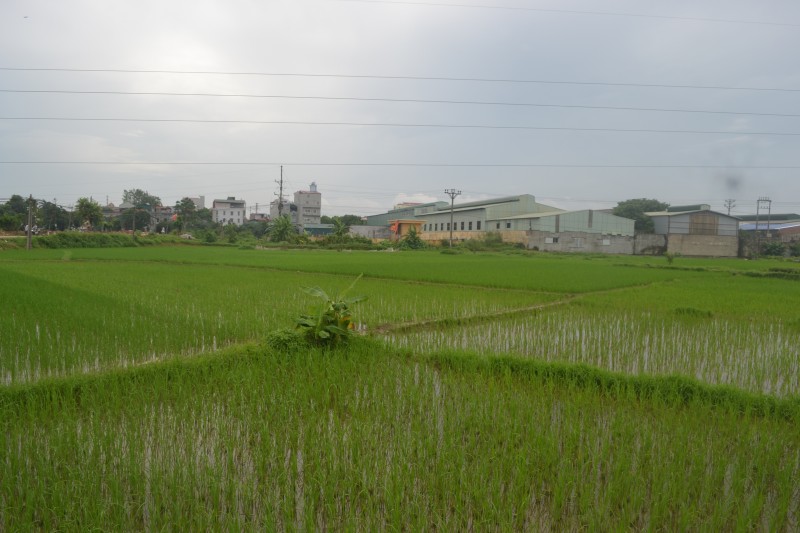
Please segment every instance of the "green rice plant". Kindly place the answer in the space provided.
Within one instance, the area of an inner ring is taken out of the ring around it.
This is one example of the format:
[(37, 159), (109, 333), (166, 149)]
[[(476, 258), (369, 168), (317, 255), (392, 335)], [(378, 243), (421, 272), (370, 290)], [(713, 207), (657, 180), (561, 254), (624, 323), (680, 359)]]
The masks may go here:
[(797, 530), (800, 513), (800, 440), (794, 403), (668, 379), (627, 377), (569, 365), (545, 365), (513, 358), (502, 359), (449, 352), (414, 358), (357, 338), (344, 353), (304, 349), (288, 354), (247, 346), (189, 360), (173, 361), (96, 375), (0, 388), (0, 531), (53, 530), (471, 530), (531, 531), (538, 530)]
[(583, 364), (634, 375), (659, 375), (678, 374), (714, 384), (732, 385), (745, 390), (784, 396), (800, 395), (800, 331), (793, 322), (736, 321), (712, 317), (698, 310), (661, 314), (632, 314), (621, 309), (613, 314), (604, 314), (578, 306), (568, 306), (488, 322), (393, 332), (386, 336), (386, 341), (393, 347), (425, 353), (446, 350), (469, 350), (487, 355), (508, 354), (545, 361)]

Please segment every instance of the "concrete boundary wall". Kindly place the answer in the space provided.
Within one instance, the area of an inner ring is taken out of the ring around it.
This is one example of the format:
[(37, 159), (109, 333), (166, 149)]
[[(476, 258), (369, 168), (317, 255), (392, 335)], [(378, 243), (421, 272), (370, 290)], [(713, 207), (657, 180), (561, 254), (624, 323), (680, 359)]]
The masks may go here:
[(679, 254), (686, 256), (725, 257), (737, 257), (739, 248), (739, 240), (737, 236), (693, 235), (686, 235), (673, 234), (668, 235), (667, 252)]

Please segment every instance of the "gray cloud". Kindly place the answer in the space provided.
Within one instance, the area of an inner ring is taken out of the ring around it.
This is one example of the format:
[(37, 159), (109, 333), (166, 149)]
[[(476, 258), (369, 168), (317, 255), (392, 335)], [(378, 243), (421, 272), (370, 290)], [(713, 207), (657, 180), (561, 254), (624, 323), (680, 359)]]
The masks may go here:
[[(468, 198), (529, 192), (562, 207), (606, 207), (629, 197), (655, 197), (674, 204), (704, 202), (719, 208), (728, 195), (738, 195), (737, 209), (746, 213), (762, 194), (800, 207), (796, 170), (746, 170), (747, 166), (798, 166), (797, 136), (753, 136), (741, 132), (800, 132), (798, 118), (631, 111), (413, 103), (156, 96), (0, 93), (2, 116), (112, 117), (379, 123), (522, 125), (547, 127), (729, 131), (735, 134), (700, 134), (345, 126), (108, 122), (50, 122), (0, 120), (0, 161), (273, 162), (273, 166), (65, 165), (0, 165), (0, 198), (16, 193), (73, 201), (82, 195), (119, 201), (124, 188), (144, 187), (171, 204), (184, 195), (238, 196), (253, 204), (272, 200), (281, 162), (289, 190), (304, 188), (314, 179), (320, 185), (327, 214), (379, 212), (402, 198), (443, 198), (444, 187), (459, 187)], [(0, 67), (29, 67), (332, 74), (546, 80), (703, 86), (800, 88), (800, 79), (791, 50), (800, 49), (797, 28), (729, 23), (308, 0), (265, 2), (245, 1), (97, 2), (82, 0), (66, 3), (8, 0), (0, 6)], [(0, 88), (362, 97), (494, 101), (784, 113), (800, 113), (797, 92), (712, 90), (647, 87), (354, 78), (98, 72), (25, 72), (0, 70)], [(794, 3), (702, 2), (679, 1), (658, 6), (616, 0), (602, 7), (612, 12), (800, 23), (800, 7)], [(309, 163), (573, 164), (573, 168), (302, 166)], [(595, 2), (542, 3), (558, 9), (597, 10)], [(601, 165), (638, 165), (655, 168), (606, 168)], [(713, 168), (673, 168), (668, 165), (699, 165)]]

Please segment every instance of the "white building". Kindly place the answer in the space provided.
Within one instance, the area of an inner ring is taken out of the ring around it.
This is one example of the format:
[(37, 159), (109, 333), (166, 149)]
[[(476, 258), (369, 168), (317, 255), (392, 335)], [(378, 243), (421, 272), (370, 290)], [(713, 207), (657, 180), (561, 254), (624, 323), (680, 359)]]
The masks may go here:
[(246, 222), (246, 202), (243, 200), (236, 200), (235, 197), (229, 197), (224, 200), (214, 199), (212, 206), (212, 220), (223, 225), (231, 223), (241, 225)]
[[(308, 191), (298, 191), (294, 193), (294, 202), (284, 202), (282, 206), (282, 214), (290, 216), (292, 222), (297, 225), (303, 227), (307, 225), (318, 225), (321, 221), (321, 193), (317, 191), (317, 186), (315, 182), (312, 182)], [(273, 220), (279, 216), (278, 200), (274, 200), (270, 205), (270, 216)]]
[(188, 197), (195, 205), (196, 209), (204, 209), (205, 207), (205, 197), (201, 195), (202, 196), (192, 197)]
[(321, 193), (318, 192), (316, 182), (311, 182), (309, 191), (298, 191), (294, 193), (294, 202), (297, 207), (297, 223), (304, 227), (307, 224), (320, 224), (321, 216)]

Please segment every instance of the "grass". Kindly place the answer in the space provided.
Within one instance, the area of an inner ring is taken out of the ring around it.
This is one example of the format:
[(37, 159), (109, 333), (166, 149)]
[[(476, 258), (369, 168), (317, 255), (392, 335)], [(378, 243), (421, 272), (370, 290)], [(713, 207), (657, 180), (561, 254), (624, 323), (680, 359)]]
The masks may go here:
[[(7, 319), (0, 323), (0, 384), (97, 371), (110, 367), (134, 365), (153, 360), (204, 353), (232, 344), (257, 340), (272, 330), (293, 325), (293, 318), (318, 304), (298, 287), (319, 284), (341, 290), (353, 279), (324, 274), (268, 270), (244, 266), (231, 267), (167, 262), (71, 261), (0, 261), (0, 296)], [(461, 287), (369, 278), (361, 281), (357, 290), (369, 299), (359, 306), (358, 316), (361, 327), (379, 327), (384, 324), (467, 317), (475, 313), (488, 314), (554, 301), (556, 295), (528, 291), (472, 289), (470, 306), (463, 306), (464, 292)]]
[(549, 529), (735, 529), (766, 526), (777, 531), (797, 527), (800, 436), (795, 423), (777, 416), (698, 399), (689, 402), (637, 397), (621, 388), (614, 394), (573, 377), (547, 376), (452, 354), (418, 359), (383, 352), (374, 344), (360, 343), (346, 352), (270, 353), (251, 347), (188, 362), (164, 364), (90, 379), (49, 382), (4, 392), (0, 446), (6, 459), (0, 466), (0, 527), (5, 530), (52, 529), (211, 529), (263, 530), (358, 529), (536, 530)]
[[(696, 276), (696, 273), (677, 270), (634, 268), (618, 265), (606, 258), (582, 258), (576, 262), (574, 257), (539, 254), (516, 255), (498, 254), (468, 254), (449, 256), (436, 251), (420, 252), (346, 252), (311, 250), (300, 251), (217, 249), (210, 247), (182, 246), (167, 248), (163, 247), (103, 249), (77, 249), (69, 251), (71, 260), (132, 261), (167, 261), (175, 263), (197, 263), (217, 265), (244, 266), (281, 270), (323, 273), (354, 277), (363, 272), (371, 277), (435, 283), (567, 293), (574, 293), (633, 286), (684, 277)], [(60, 259), (65, 252), (61, 250), (37, 251), (37, 259)], [(3, 254), (4, 260), (29, 260), (31, 256), (24, 253), (8, 251)], [(589, 270), (592, 276), (584, 275)]]
[(794, 323), (725, 320), (713, 318), (692, 308), (677, 308), (673, 314), (636, 314), (622, 311), (611, 314), (598, 313), (596, 309), (571, 306), (475, 324), (445, 326), (392, 334), (386, 337), (391, 346), (421, 351), (466, 350), (488, 354), (511, 354), (543, 361), (583, 364), (633, 375), (659, 375), (680, 374), (701, 380), (707, 383), (733, 385), (745, 390), (781, 396), (800, 395), (800, 331)]
[[(534, 255), (286, 251), (195, 247), (0, 251), (0, 457), (0, 530), (522, 530), (747, 530), (794, 531), (800, 528), (800, 432), (798, 285), (792, 278), (747, 277), (743, 272), (768, 273), (787, 264), (679, 259), (670, 269), (659, 258)], [(385, 341), (358, 338), (345, 350), (271, 350), (260, 344), (266, 333), (286, 326), (316, 303), (297, 288), (314, 284), (336, 293), (364, 272), (356, 291), (370, 298), (356, 309), (356, 319)]]

